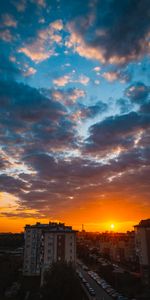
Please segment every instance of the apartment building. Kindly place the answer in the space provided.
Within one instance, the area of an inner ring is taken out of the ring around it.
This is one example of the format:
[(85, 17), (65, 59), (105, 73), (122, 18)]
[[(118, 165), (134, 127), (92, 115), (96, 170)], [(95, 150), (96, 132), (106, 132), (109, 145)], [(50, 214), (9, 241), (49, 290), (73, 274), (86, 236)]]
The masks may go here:
[(136, 250), (137, 256), (138, 254), (141, 269), (141, 273), (143, 281), (146, 285), (150, 285), (150, 219), (146, 219), (148, 220), (143, 220), (137, 225), (135, 225), (135, 234)]
[(45, 224), (37, 223), (34, 225), (25, 225), (25, 240), (24, 259), (23, 274), (26, 276), (39, 276), (45, 270), (50, 267), (53, 262), (70, 262), (74, 264), (76, 263), (76, 232), (78, 231), (73, 230), (71, 226), (67, 226), (63, 223), (54, 223), (50, 222), (49, 224)]
[(113, 260), (119, 262), (125, 262), (123, 261), (129, 262), (127, 261), (133, 262), (136, 260), (135, 245), (135, 235), (134, 231), (130, 232), (129, 231), (125, 233), (105, 233), (101, 234), (99, 239), (100, 251), (103, 255), (107, 255)]

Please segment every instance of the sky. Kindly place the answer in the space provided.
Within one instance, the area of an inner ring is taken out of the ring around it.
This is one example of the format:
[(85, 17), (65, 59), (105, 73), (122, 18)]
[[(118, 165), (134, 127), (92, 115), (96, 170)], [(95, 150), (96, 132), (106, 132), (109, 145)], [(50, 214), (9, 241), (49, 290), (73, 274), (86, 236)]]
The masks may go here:
[(0, 0), (0, 144), (0, 232), (10, 231), (15, 232), (23, 230), (24, 224), (32, 224), (36, 222), (62, 221), (78, 229), (84, 224), (84, 228), (89, 231), (101, 231), (110, 229), (111, 224), (115, 224), (115, 230), (120, 231), (132, 230), (134, 225), (142, 219), (150, 218), (150, 64), (150, 0), (89, 0), (85, 1), (55, 0)]

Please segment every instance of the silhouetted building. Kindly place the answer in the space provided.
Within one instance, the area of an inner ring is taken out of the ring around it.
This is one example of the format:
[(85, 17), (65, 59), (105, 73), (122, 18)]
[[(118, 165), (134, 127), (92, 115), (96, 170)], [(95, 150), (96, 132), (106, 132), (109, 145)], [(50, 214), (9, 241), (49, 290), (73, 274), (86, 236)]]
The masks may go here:
[(135, 231), (136, 249), (137, 255), (139, 256), (139, 260), (141, 269), (141, 273), (143, 281), (146, 285), (150, 285), (150, 219), (146, 219), (148, 220), (141, 220), (139, 224), (135, 226)]
[(71, 229), (73, 228), (69, 226), (66, 226), (62, 223), (50, 223), (48, 224), (43, 224), (37, 223), (34, 225), (26, 225), (25, 230), (25, 242), (24, 261), (23, 274), (26, 276), (36, 275), (40, 275), (43, 271), (50, 267), (53, 262), (63, 262), (63, 261), (75, 263), (76, 261), (76, 231)]
[(99, 240), (100, 252), (104, 255), (108, 256), (109, 257), (113, 260), (119, 262), (127, 261), (134, 262), (136, 258), (135, 253), (135, 235), (134, 231), (130, 232), (129, 231), (125, 233), (104, 233), (100, 235)]

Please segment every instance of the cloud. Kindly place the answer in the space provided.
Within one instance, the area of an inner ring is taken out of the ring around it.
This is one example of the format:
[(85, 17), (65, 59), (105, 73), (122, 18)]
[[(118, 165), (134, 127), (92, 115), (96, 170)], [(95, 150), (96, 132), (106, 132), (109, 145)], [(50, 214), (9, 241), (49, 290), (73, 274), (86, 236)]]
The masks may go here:
[(100, 83), (100, 80), (96, 80), (93, 82), (97, 85), (101, 84)]
[(69, 96), (68, 94), (70, 100), (74, 101), (73, 102), (77, 100), (77, 99), (84, 98), (86, 95), (85, 91), (81, 89), (75, 88), (76, 89), (72, 89), (68, 91)]
[(94, 118), (94, 117), (107, 111), (108, 108), (107, 104), (100, 101), (99, 100), (96, 104), (95, 102), (95, 105), (88, 106), (83, 108), (82, 110), (81, 108), (81, 114), (82, 118)]
[(118, 79), (118, 75), (117, 72), (110, 71), (112, 72), (105, 72), (102, 74), (102, 78), (103, 77), (107, 80), (111, 82), (112, 81), (114, 81)]
[(4, 173), (4, 171), (8, 166), (9, 168), (11, 164), (10, 163), (6, 156), (5, 157), (4, 153), (1, 152), (0, 155), (1, 153), (0, 163), (0, 167), (1, 173), (3, 171)]
[(18, 12), (24, 12), (26, 8), (26, 1), (24, 0), (20, 0), (19, 2), (17, 1), (13, 1), (12, 3), (16, 8)]
[(31, 212), (30, 213), (28, 212), (17, 210), (19, 211), (15, 210), (17, 211), (13, 212), (4, 211), (0, 213), (0, 216), (3, 217), (3, 216), (9, 218), (16, 218), (14, 219), (21, 218), (29, 218), (42, 219), (43, 217), (41, 213), (39, 212), (35, 213)]
[(92, 69), (96, 72), (99, 72), (101, 69), (101, 67), (99, 66), (97, 66)]
[(84, 90), (77, 88), (72, 88), (65, 90), (66, 91), (58, 89), (57, 90), (53, 90), (52, 93), (52, 97), (58, 101), (63, 102), (65, 104), (71, 105), (72, 103), (77, 101), (78, 99), (83, 98), (87, 95), (86, 94)]
[(65, 75), (54, 79), (53, 82), (56, 85), (60, 87), (66, 86), (67, 84), (72, 83), (78, 83), (82, 84), (86, 86), (89, 83), (90, 79), (90, 78), (82, 74), (77, 78), (73, 78), (72, 74), (67, 74), (69, 75)]
[(76, 81), (84, 85), (87, 85), (88, 84), (90, 80), (89, 77), (88, 77), (84, 75), (80, 75), (79, 79)]
[(8, 27), (17, 27), (17, 22), (12, 15), (7, 14), (3, 14), (2, 17), (2, 25)]
[(90, 127), (90, 135), (88, 139), (87, 140), (87, 151), (102, 152), (106, 152), (117, 151), (117, 149), (121, 149), (124, 150), (133, 147), (135, 139), (136, 139), (137, 132), (140, 130), (145, 130), (149, 128), (150, 126), (150, 119), (149, 115), (139, 114), (135, 112), (129, 112), (129, 113), (122, 115), (117, 115), (113, 117), (109, 117), (104, 120), (104, 121), (97, 123)]
[(56, 85), (60, 87), (67, 85), (70, 81), (70, 76), (66, 75), (59, 77), (53, 80), (54, 85)]
[(43, 96), (37, 89), (28, 86), (21, 83), (11, 82), (7, 82), (3, 81), (2, 80), (0, 89), (2, 98), (3, 96), (7, 97), (8, 101), (6, 104), (7, 109), (6, 114), (9, 110), (9, 117), (10, 119), (14, 117), (19, 120), (25, 121), (32, 122), (38, 121), (44, 117), (48, 117), (52, 120), (58, 119), (60, 117), (64, 115), (66, 111), (64, 107), (59, 103)]
[(13, 176), (8, 176), (5, 174), (1, 174), (0, 177), (0, 187), (1, 191), (4, 191), (8, 193), (17, 195), (20, 189), (26, 188), (25, 187), (25, 183), (22, 181), (16, 178), (11, 177)]
[(86, 120), (91, 118), (91, 119), (97, 116), (102, 114), (107, 111), (108, 107), (107, 104), (100, 101), (99, 101), (94, 104), (95, 105), (87, 106), (86, 106), (82, 104), (78, 103), (76, 107), (75, 105), (75, 110), (73, 112), (71, 116), (71, 120), (72, 119), (77, 122), (77, 121), (82, 120)]
[(35, 4), (40, 6), (44, 8), (46, 7), (46, 3), (45, 0), (32, 0), (36, 3)]
[(60, 44), (62, 40), (62, 37), (57, 32), (61, 31), (63, 27), (62, 21), (61, 20), (57, 20), (57, 21), (50, 23), (45, 29), (41, 30), (38, 31), (37, 36), (33, 41), (29, 44), (24, 45), (18, 49), (18, 53), (19, 52), (23, 53), (33, 61), (36, 63), (39, 63), (45, 60), (50, 57), (55, 55), (55, 44)]
[(6, 30), (0, 30), (0, 39), (6, 42), (11, 42), (13, 39), (13, 37), (9, 29), (4, 29)]
[(51, 23), (51, 25), (52, 29), (55, 31), (61, 31), (63, 28), (63, 24), (62, 20), (57, 20)]
[(129, 72), (125, 71), (124, 72), (121, 68), (120, 70), (108, 71), (103, 73), (101, 76), (107, 80), (111, 82), (118, 80), (122, 83), (125, 83), (131, 80), (131, 74)]
[(25, 71), (23, 73), (24, 76), (29, 76), (34, 75), (37, 71), (35, 68), (31, 67), (30, 67)]
[[(88, 155), (91, 149), (75, 158), (71, 152), (65, 157), (66, 150), (69, 143), (73, 146), (75, 139), (72, 130), (72, 125), (67, 119), (61, 118), (61, 112), (56, 112), (62, 106), (54, 106), (53, 111), (53, 120), (50, 122), (52, 115), (48, 112), (54, 104), (51, 100), (39, 95), (38, 91), (23, 85), (16, 84), (15, 88), (9, 91), (9, 102), (11, 94), (14, 100), (12, 91), (16, 90), (16, 94), (21, 96), (13, 105), (15, 113), (13, 116), (9, 106), (7, 102), (7, 112), (9, 112), (9, 120), (18, 118), (23, 121), (24, 131), (19, 134), (23, 135), (22, 144), (15, 144), (12, 134), (14, 130), (19, 133), (17, 127), (12, 128), (12, 124), (8, 123), (4, 111), (1, 117), (1, 125), (5, 125), (7, 133), (11, 130), (11, 136), (12, 142), (10, 146), (7, 139), (7, 149), (3, 149), (7, 152), (9, 147), (15, 149), (14, 153), (10, 151), (8, 156), (20, 162), (23, 166), (18, 175), (12, 171), (12, 175), (8, 175), (4, 174), (0, 176), (0, 187), (2, 191), (15, 195), (18, 199), (19, 210), (16, 211), (14, 215), (4, 211), (2, 216), (17, 217), (38, 217), (38, 215), (45, 217), (62, 215), (63, 210), (85, 206), (91, 202), (91, 196), (95, 204), (100, 203), (101, 199), (105, 202), (105, 206), (115, 196), (115, 200), (123, 194), (124, 199), (128, 199), (130, 206), (134, 199), (141, 201), (141, 195), (145, 200), (149, 198), (149, 182), (148, 178), (149, 170), (149, 143), (146, 145), (146, 131), (149, 125), (149, 118), (145, 119), (145, 116), (134, 113), (128, 114), (124, 116), (117, 116), (113, 118), (108, 118), (101, 122), (92, 126), (90, 133), (91, 134), (89, 142), (95, 143), (95, 150), (98, 155), (104, 148), (110, 156), (113, 148), (117, 145), (125, 145), (125, 138), (131, 137), (133, 148), (129, 142), (125, 151), (121, 151), (115, 158), (110, 158), (108, 163)], [(38, 109), (41, 115), (31, 121), (26, 118), (26, 123), (24, 123), (24, 116), (18, 115), (19, 111), (17, 107), (20, 103), (21, 107), (30, 111)], [(90, 117), (94, 116), (98, 109), (103, 112), (106, 108), (104, 103), (99, 102), (91, 107), (83, 108), (83, 112)], [(31, 210), (31, 212), (22, 214), (25, 209)], [(135, 141), (139, 133), (138, 142), (135, 148)], [(66, 146), (62, 149), (63, 153), (59, 152), (61, 146)], [(30, 98), (26, 106), (24, 100)], [(52, 151), (58, 145), (58, 151)], [(22, 173), (22, 170), (28, 170), (28, 173)], [(4, 127), (1, 127), (4, 135), (5, 135)], [(4, 171), (7, 166), (3, 165)], [(48, 116), (47, 122), (44, 118)], [(5, 91), (9, 90), (5, 86)], [(47, 106), (49, 101), (51, 106)], [(11, 169), (9, 165), (9, 173)]]
[(120, 113), (123, 114), (129, 112), (131, 112), (133, 108), (133, 107), (132, 103), (127, 99), (121, 98), (119, 99), (117, 99), (116, 102), (117, 107), (120, 109)]
[[(0, 58), (0, 137), (1, 141), (0, 178), (1, 193), (9, 193), (8, 197), (16, 198), (17, 207), (16, 211), (3, 211), (3, 216), (24, 218), (29, 217), (61, 217), (65, 219), (69, 211), (69, 216), (76, 212), (83, 214), (87, 208), (87, 217), (85, 212), (84, 217), (89, 219), (89, 210), (94, 219), (104, 214), (102, 209), (109, 207), (105, 211), (109, 217), (110, 207), (115, 206), (117, 214), (120, 208), (129, 206), (131, 215), (135, 212), (136, 206), (140, 212), (145, 203), (149, 204), (150, 142), (150, 123), (149, 87), (145, 83), (137, 82), (129, 83), (123, 98), (118, 100), (114, 99), (115, 92), (121, 96), (122, 90), (118, 84), (116, 91), (112, 84), (110, 91), (113, 98), (106, 103), (97, 100), (99, 91), (102, 97), (108, 85), (102, 79), (102, 86), (96, 88), (91, 100), (91, 81), (97, 85), (102, 76), (110, 82), (117, 80), (121, 82), (127, 82), (131, 79), (130, 69), (138, 79), (137, 66), (131, 64), (123, 70), (124, 65), (148, 55), (149, 48), (148, 1), (127, 1), (105, 0), (90, 2), (84, 0), (82, 4), (78, 1), (68, 2), (63, 11), (63, 23), (60, 19), (60, 9), (54, 10), (53, 2), (49, 11), (48, 1), (21, 1), (11, 0), (10, 11), (5, 12), (5, 4), (3, 9), (5, 28), (1, 28), (2, 49), (6, 54)], [(50, 77), (57, 84), (50, 89), (38, 89), (31, 86), (45, 87), (50, 83)], [(43, 62), (50, 57), (56, 55), (57, 48), (59, 55), (57, 59)], [(87, 60), (76, 57), (76, 53), (86, 59), (91, 59), (95, 62), (87, 64)], [(50, 14), (55, 11), (56, 15), (51, 16), (54, 21), (49, 21)], [(105, 94), (104, 102), (108, 100), (109, 90)], [(41, 66), (36, 68), (34, 64), (42, 62)], [(68, 72), (63, 72), (65, 66), (69, 66)], [(143, 60), (139, 71), (147, 61)], [(32, 84), (32, 86), (20, 82), (24, 81)], [(117, 66), (107, 66), (107, 64), (117, 64)], [(41, 11), (44, 15), (44, 19), (40, 17)], [(93, 79), (89, 78), (89, 74), (94, 75)], [(33, 60), (32, 64), (28, 63), (29, 59)], [(37, 75), (32, 77), (37, 69)]]
[(89, 59), (98, 60), (103, 63), (105, 62), (104, 58), (101, 52), (95, 48), (91, 46), (86, 44), (86, 43), (82, 37), (81, 34), (75, 31), (74, 24), (72, 23), (71, 22), (68, 26), (68, 30), (70, 34), (69, 38), (68, 39), (65, 43), (66, 47), (71, 48), (72, 48), (74, 52), (76, 52), (81, 56)]
[(144, 113), (149, 114), (150, 112), (150, 102), (149, 102), (142, 104), (140, 108), (140, 111)]
[(126, 96), (131, 100), (136, 103), (140, 103), (146, 100), (150, 92), (150, 87), (145, 85), (144, 83), (140, 82), (136, 82), (132, 84), (125, 90), (125, 96)]
[(19, 159), (19, 156), (26, 152), (33, 152), (38, 150), (41, 151), (56, 151), (56, 150), (61, 151), (66, 148), (68, 149), (76, 146), (77, 140), (77, 134), (74, 123), (69, 118), (68, 112), (63, 104), (61, 104), (52, 97), (52, 93), (49, 93), (49, 97), (44, 95), (43, 93), (36, 89), (20, 83), (1, 81), (0, 87), (1, 99), (1, 107), (0, 111), (1, 125), (1, 143), (7, 146), (6, 150), (7, 154), (14, 157), (14, 159)]
[[(81, 56), (94, 60), (98, 60), (102, 63), (119, 64), (125, 64), (131, 61), (137, 60), (149, 54), (149, 32), (150, 28), (149, 21), (149, 1), (132, 1), (132, 2), (124, 0), (119, 3), (115, 0), (111, 1), (96, 1), (88, 10), (85, 3), (85, 10), (83, 9), (84, 14), (80, 13), (75, 16), (73, 21), (68, 24), (68, 28), (70, 35), (66, 44), (67, 48), (71, 48)], [(143, 14), (145, 17), (143, 20)]]
[(37, 63), (38, 63), (45, 60), (50, 57), (54, 55), (54, 50), (50, 49), (51, 50), (45, 50), (45, 47), (43, 47), (43, 42), (39, 41), (38, 41), (34, 43), (33, 44), (26, 47), (20, 48), (18, 52), (22, 52), (23, 53), (27, 56), (32, 60), (36, 62)]
[[(44, 217), (55, 216), (73, 206), (74, 208), (89, 204), (92, 198), (95, 204), (100, 204), (101, 200), (107, 205), (111, 199), (121, 197), (130, 203), (130, 208), (135, 200), (142, 204), (141, 199), (149, 199), (149, 163), (147, 164), (149, 160), (148, 151), (146, 152), (141, 148), (135, 148), (125, 153), (121, 153), (117, 158), (109, 160), (109, 164), (103, 164), (99, 162), (81, 157), (65, 160), (60, 157), (56, 159), (53, 156), (46, 153), (31, 153), (25, 158), (24, 162), (34, 170), (36, 171), (34, 176), (29, 174), (20, 174), (20, 179), (16, 183), (18, 190), (18, 195), (20, 198), (20, 209), (22, 207), (37, 211)], [(4, 184), (8, 183), (8, 179), (2, 180), (2, 189)], [(12, 186), (13, 179), (9, 178), (10, 186)], [(24, 178), (25, 180), (24, 187), (21, 182)], [(22, 191), (26, 188), (26, 192)], [(12, 193), (16, 193), (14, 189)], [(22, 214), (22, 210), (20, 210), (20, 214)], [(18, 217), (19, 215), (19, 211), (17, 211)], [(21, 188), (18, 187), (21, 183)]]
[(8, 59), (5, 55), (1, 55), (0, 60), (0, 79), (3, 79), (8, 80), (18, 78), (16, 77), (20, 76), (21, 72), (20, 71), (17, 67), (15, 63), (10, 59)]

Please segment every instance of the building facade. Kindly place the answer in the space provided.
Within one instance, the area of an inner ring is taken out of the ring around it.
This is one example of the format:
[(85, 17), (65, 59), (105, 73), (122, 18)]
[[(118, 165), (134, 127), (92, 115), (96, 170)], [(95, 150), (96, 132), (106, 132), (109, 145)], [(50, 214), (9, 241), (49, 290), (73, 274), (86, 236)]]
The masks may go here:
[(129, 231), (125, 233), (107, 233), (101, 234), (100, 239), (99, 237), (100, 244), (99, 242), (100, 252), (103, 255), (107, 255), (112, 260), (118, 262), (133, 262), (136, 260), (135, 245), (135, 235), (134, 231), (130, 232)]
[(25, 230), (25, 242), (24, 257), (23, 274), (26, 276), (38, 276), (42, 274), (44, 270), (48, 269), (53, 262), (70, 262), (74, 264), (76, 263), (76, 232), (78, 231), (72, 230), (71, 226), (66, 226), (62, 223), (50, 223), (48, 224), (43, 224), (37, 223), (34, 225), (26, 225)]
[(135, 234), (136, 250), (137, 256), (138, 254), (141, 269), (141, 273), (143, 281), (146, 285), (150, 285), (150, 219), (146, 219), (148, 220), (141, 220), (139, 224), (135, 226)]

